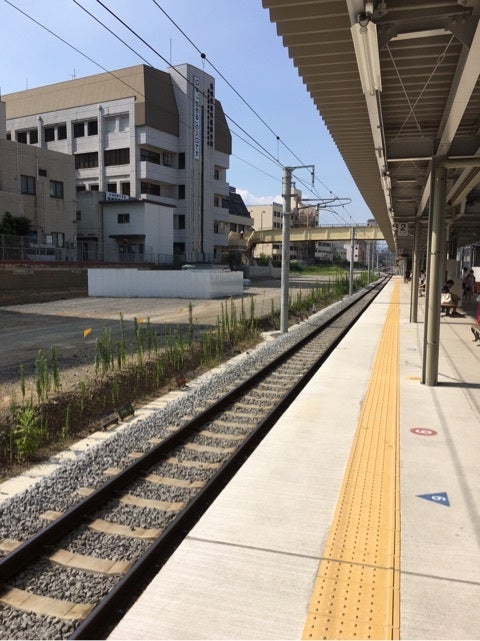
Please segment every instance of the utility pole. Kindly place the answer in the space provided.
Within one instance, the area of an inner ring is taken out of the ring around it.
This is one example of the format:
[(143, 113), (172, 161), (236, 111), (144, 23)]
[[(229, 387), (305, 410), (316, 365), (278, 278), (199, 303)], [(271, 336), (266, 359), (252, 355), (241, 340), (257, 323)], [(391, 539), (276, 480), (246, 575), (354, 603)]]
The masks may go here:
[(291, 177), (293, 168), (289, 167), (284, 167), (284, 203), (282, 219), (282, 253), (281, 276), (281, 297), (280, 320), (280, 329), (281, 333), (288, 333), (288, 305), (289, 283), (290, 238), (290, 218), (291, 196)]
[(370, 285), (370, 281), (371, 261), (371, 252), (372, 248), (371, 243), (368, 243), (367, 248), (368, 248), (367, 253), (367, 284)]
[(353, 293), (353, 279), (354, 269), (355, 247), (355, 229), (353, 226), (351, 229), (351, 254), (350, 261), (349, 284), (349, 295), (351, 296)]
[(311, 168), (312, 186), (314, 182), (314, 165), (290, 167), (284, 167), (283, 188), (284, 205), (282, 215), (282, 257), (281, 280), (281, 297), (280, 320), (280, 333), (288, 333), (288, 308), (289, 286), (290, 239), (290, 221), (292, 186), (292, 173), (295, 169), (306, 168)]

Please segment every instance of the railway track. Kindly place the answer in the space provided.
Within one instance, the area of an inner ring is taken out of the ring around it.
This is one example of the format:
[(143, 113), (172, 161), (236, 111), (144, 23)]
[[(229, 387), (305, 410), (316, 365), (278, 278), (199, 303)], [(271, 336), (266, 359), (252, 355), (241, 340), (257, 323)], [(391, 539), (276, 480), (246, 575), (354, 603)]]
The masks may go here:
[(32, 530), (32, 535), (24, 541), (5, 537), (0, 544), (0, 638), (88, 639), (105, 637), (124, 611), (157, 572), (192, 527), (318, 369), (343, 336), (376, 296), (385, 283), (380, 282), (355, 297), (327, 320), (309, 323), (310, 327), (294, 345), (248, 372), (194, 415), (182, 417), (168, 425), (162, 424), (143, 442), (125, 456), (104, 465), (99, 477), (92, 470), (91, 485), (78, 486), (63, 510), (39, 511), (37, 522), (28, 524), (26, 531)]

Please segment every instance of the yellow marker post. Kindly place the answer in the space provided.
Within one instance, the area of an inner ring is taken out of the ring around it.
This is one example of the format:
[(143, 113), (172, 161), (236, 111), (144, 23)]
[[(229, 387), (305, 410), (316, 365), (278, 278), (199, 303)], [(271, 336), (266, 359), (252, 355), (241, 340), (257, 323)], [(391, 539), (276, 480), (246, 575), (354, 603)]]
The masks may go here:
[(83, 336), (84, 340), (92, 331), (92, 328), (88, 328), (83, 331)]

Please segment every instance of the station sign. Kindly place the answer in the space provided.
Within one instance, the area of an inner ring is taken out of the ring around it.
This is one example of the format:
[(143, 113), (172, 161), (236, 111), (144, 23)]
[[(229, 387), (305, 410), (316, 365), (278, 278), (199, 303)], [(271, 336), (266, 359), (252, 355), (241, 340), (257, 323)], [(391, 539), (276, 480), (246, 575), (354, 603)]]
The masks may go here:
[(397, 233), (399, 237), (408, 237), (410, 234), (409, 223), (398, 223)]

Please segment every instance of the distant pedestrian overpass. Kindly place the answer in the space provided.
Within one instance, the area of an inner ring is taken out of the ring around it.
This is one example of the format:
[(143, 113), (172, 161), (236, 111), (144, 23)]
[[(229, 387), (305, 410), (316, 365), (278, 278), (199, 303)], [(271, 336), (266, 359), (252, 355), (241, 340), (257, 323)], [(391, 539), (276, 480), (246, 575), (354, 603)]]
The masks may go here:
[[(371, 241), (384, 240), (384, 236), (378, 226), (324, 226), (320, 227), (299, 228), (295, 227), (290, 227), (290, 242), (324, 241), (337, 242), (342, 241), (347, 242), (352, 240), (352, 234), (354, 234), (354, 239), (360, 241)], [(253, 232), (253, 244), (270, 243), (282, 243), (282, 229), (271, 229), (269, 230), (261, 230)]]
[[(295, 243), (316, 241), (329, 242), (351, 242), (353, 238), (356, 241), (378, 241), (385, 240), (380, 228), (375, 225), (370, 226), (332, 226), (310, 227), (306, 228), (298, 227), (292, 227), (290, 230), (290, 242)], [(245, 251), (258, 244), (273, 244), (282, 243), (282, 229), (265, 229), (263, 230), (256, 230), (244, 236), (240, 233), (236, 232), (230, 232), (228, 237), (230, 250)]]

